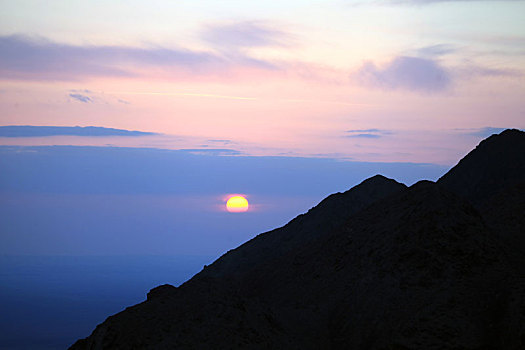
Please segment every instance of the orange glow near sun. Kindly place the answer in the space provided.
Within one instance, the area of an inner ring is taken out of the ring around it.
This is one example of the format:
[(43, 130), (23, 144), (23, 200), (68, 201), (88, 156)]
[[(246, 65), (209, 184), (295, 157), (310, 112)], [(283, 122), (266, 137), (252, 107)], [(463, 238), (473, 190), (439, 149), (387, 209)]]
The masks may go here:
[(249, 207), (249, 204), (246, 198), (242, 196), (238, 195), (235, 195), (230, 197), (227, 201), (226, 206), (227, 211), (230, 212), (235, 213), (244, 212), (248, 211)]

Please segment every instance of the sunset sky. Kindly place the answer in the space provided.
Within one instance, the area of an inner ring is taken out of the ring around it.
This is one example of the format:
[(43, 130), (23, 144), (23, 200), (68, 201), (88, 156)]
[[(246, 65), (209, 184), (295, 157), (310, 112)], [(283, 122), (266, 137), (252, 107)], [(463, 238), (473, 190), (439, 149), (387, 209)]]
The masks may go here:
[[(0, 311), (0, 349), (62, 349), (90, 333), (106, 317), (144, 300), (149, 289), (164, 283), (181, 284), (219, 256), (258, 235), (284, 225), (335, 192), (344, 192), (377, 173), (410, 186), (420, 180), (437, 180), (486, 137), (508, 128), (525, 129), (525, 0), (260, 0), (0, 0)], [(238, 198), (238, 204), (227, 206), (227, 199), (241, 194), (250, 204)]]
[(156, 133), (139, 137), (94, 137), (64, 136), (0, 138), (0, 145), (106, 145), (179, 149), (225, 149), (245, 155), (321, 157), (341, 160), (426, 163), (452, 165), (483, 138), (503, 128), (525, 128), (525, 1), (443, 1), (439, 0), (313, 1), (138, 1), (40, 1), (0, 1), (0, 125), (79, 126), (97, 126)]

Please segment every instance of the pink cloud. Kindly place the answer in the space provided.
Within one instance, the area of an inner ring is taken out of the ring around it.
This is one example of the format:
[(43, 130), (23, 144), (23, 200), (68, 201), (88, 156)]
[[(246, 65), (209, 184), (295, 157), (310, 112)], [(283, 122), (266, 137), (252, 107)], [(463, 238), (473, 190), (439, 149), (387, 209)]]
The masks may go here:
[(278, 69), (274, 64), (237, 53), (228, 57), (211, 52), (197, 51), (185, 49), (175, 49), (158, 47), (148, 48), (117, 46), (82, 46), (63, 44), (41, 39), (33, 39), (22, 36), (2, 36), (0, 40), (0, 78), (20, 80), (42, 80), (73, 81), (96, 77), (136, 77), (151, 72), (161, 71), (161, 75), (165, 74), (172, 75), (188, 74), (195, 75), (220, 74), (238, 68), (256, 70), (273, 70)]
[(287, 46), (291, 41), (291, 36), (283, 31), (270, 25), (252, 21), (245, 21), (226, 24), (208, 26), (202, 34), (202, 38), (214, 46), (221, 49), (236, 50), (241, 48), (254, 47), (283, 46)]
[(446, 90), (451, 86), (452, 80), (450, 72), (436, 61), (431, 59), (405, 56), (398, 56), (380, 68), (370, 61), (366, 62), (358, 71), (357, 76), (359, 81), (364, 85), (384, 89), (404, 89), (423, 92), (437, 92)]

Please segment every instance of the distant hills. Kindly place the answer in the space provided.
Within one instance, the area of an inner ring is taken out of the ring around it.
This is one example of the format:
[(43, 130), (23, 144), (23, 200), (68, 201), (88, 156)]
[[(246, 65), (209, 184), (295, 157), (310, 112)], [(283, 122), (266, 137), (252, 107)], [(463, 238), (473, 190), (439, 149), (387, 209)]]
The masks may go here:
[(96, 328), (90, 336), (75, 343), (70, 349), (364, 349), (369, 350), (456, 349), (525, 349), (525, 133), (517, 130), (506, 130), (483, 141), (437, 182), (421, 181), (410, 187), (379, 175), (373, 177), (345, 192), (331, 195), (305, 214), (300, 215), (283, 227), (261, 234), (223, 256), (179, 287), (164, 285), (150, 290), (146, 301), (110, 317)]

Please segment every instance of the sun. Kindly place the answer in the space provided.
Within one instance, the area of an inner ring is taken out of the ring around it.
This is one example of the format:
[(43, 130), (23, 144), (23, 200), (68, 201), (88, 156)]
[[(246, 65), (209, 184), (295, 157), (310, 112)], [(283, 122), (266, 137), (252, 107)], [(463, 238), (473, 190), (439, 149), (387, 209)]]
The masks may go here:
[(227, 201), (226, 206), (227, 211), (230, 212), (235, 213), (244, 212), (248, 211), (249, 207), (249, 205), (248, 200), (243, 196), (239, 195), (235, 195), (230, 197)]

